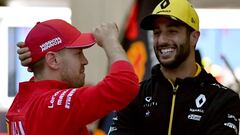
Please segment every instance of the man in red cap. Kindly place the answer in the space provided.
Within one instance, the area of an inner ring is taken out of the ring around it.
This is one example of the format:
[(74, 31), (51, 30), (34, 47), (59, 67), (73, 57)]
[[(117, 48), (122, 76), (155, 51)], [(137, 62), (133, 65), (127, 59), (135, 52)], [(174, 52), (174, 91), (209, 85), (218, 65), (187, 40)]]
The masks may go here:
[[(138, 80), (131, 65), (128, 61), (125, 53), (118, 40), (118, 31), (117, 26), (113, 23), (104, 24), (96, 28), (93, 33), (82, 33), (74, 27), (63, 20), (55, 19), (37, 23), (32, 29), (26, 37), (25, 44), (28, 48), (30, 53), (22, 57), (23, 60), (31, 54), (30, 62), (26, 65), (33, 71), (34, 76), (30, 81), (19, 83), (19, 91), (14, 100), (6, 116), (10, 135), (89, 135), (86, 125), (104, 116), (114, 110), (119, 110), (128, 104), (138, 92)], [(104, 49), (109, 61), (110, 69), (108, 75), (101, 81), (97, 85), (93, 86), (84, 87), (84, 66), (89, 63), (83, 53), (83, 49), (90, 47), (96, 43)]]

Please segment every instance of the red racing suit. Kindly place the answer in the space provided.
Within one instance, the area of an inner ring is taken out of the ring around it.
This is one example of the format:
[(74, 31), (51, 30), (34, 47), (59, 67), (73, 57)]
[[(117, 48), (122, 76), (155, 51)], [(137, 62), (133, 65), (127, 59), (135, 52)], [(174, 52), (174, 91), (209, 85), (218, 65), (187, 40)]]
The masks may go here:
[(89, 135), (86, 125), (104, 116), (112, 111), (121, 109), (125, 106), (135, 97), (138, 92), (138, 80), (131, 65), (127, 62), (123, 61), (118, 61), (113, 63), (107, 76), (95, 86), (89, 86), (77, 88), (72, 88), (66, 83), (53, 80), (47, 80), (35, 82), (31, 81), (19, 83), (19, 92), (16, 96), (6, 116), (10, 135)]

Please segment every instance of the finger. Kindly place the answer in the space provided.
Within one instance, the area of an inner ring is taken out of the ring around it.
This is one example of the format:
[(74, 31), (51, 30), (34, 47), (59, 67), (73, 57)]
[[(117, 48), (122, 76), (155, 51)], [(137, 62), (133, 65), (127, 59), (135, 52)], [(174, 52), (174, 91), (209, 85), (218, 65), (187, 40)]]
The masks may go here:
[(32, 58), (28, 58), (24, 60), (22, 62), (21, 60), (21, 65), (24, 66), (28, 66), (29, 64), (32, 60)]
[(25, 43), (23, 42), (18, 42), (17, 45), (19, 48), (23, 48), (25, 45)]
[(18, 56), (21, 61), (25, 61), (23, 60), (27, 59), (31, 57), (31, 53), (30, 52), (26, 52), (26, 53), (21, 54)]
[[(25, 53), (29, 51), (29, 49), (28, 47), (23, 47), (25, 48), (21, 48), (17, 50), (17, 53), (20, 55)], [(29, 53), (30, 53), (31, 52), (29, 52)]]

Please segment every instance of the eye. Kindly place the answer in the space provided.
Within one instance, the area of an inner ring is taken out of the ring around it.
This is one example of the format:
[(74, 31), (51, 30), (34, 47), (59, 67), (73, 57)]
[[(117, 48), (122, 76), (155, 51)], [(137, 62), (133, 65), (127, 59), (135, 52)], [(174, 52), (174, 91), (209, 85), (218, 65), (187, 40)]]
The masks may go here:
[(173, 28), (171, 29), (169, 29), (168, 32), (173, 33), (179, 32), (178, 31), (178, 30)]
[(75, 50), (75, 55), (79, 57), (83, 54), (82, 50), (77, 50), (76, 52)]
[(167, 31), (169, 35), (174, 35), (178, 33), (178, 31), (174, 29), (171, 29)]
[(79, 52), (78, 55), (79, 56), (81, 57), (83, 54), (82, 52)]
[(153, 32), (154, 36), (157, 36), (161, 34), (162, 33), (158, 30), (154, 30)]

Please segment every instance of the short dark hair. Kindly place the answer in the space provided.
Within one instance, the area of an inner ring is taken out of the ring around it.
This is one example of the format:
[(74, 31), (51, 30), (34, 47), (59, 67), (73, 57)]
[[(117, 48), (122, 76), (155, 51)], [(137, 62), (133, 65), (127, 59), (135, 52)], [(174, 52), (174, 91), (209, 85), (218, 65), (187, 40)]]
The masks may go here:
[(29, 67), (32, 69), (34, 76), (38, 76), (38, 73), (39, 75), (44, 68), (44, 66), (45, 58), (43, 58), (41, 59)]
[[(34, 76), (38, 76), (37, 75), (41, 74), (41, 73), (44, 68), (45, 57), (44, 59), (44, 57), (29, 67), (32, 69), (32, 70), (34, 74)], [(67, 49), (63, 49), (58, 51), (55, 53), (59, 53), (58, 54), (63, 56), (65, 54), (65, 50)]]

